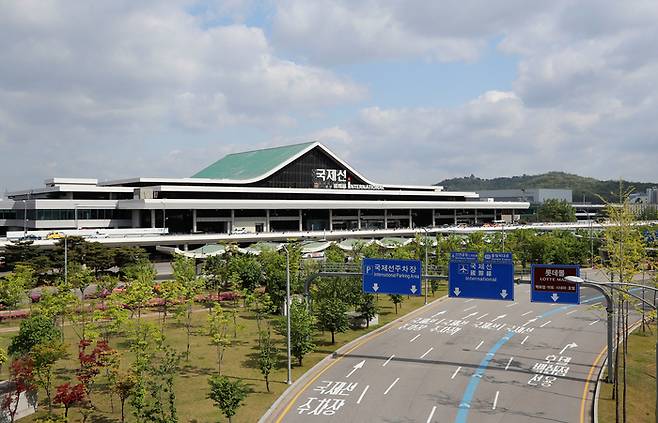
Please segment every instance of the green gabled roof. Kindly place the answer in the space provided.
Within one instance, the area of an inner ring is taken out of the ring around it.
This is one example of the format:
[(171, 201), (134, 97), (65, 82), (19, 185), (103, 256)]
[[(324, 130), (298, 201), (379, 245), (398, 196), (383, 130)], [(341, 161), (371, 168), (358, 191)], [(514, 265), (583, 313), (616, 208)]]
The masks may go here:
[(229, 154), (192, 176), (194, 178), (226, 179), (237, 180), (245, 180), (252, 179), (265, 174), (272, 170), (313, 144), (315, 142), (308, 142), (297, 144), (284, 146), (231, 154)]

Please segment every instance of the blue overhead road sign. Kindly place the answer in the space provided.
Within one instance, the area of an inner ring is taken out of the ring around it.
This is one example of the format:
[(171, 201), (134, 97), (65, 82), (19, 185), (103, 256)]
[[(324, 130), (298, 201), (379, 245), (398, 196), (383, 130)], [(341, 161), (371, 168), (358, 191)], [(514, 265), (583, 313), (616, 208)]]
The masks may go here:
[(580, 285), (565, 279), (566, 276), (579, 276), (579, 266), (575, 265), (554, 265), (532, 265), (531, 288), (531, 302), (539, 302), (569, 304), (580, 304)]
[(449, 297), (505, 300), (514, 301), (514, 271), (511, 253), (485, 253), (483, 262), (479, 262), (477, 252), (452, 252), (449, 267)]
[(367, 258), (363, 260), (363, 292), (368, 293), (403, 294), (408, 295), (421, 295), (421, 262), (417, 260), (372, 259)]

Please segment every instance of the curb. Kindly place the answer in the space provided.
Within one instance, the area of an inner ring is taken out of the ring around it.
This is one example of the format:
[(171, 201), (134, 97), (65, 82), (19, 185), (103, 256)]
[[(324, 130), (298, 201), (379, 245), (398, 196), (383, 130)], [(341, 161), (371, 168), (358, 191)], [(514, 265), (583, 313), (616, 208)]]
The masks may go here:
[(324, 369), (326, 365), (338, 355), (350, 349), (355, 345), (390, 328), (391, 326), (395, 325), (432, 306), (447, 299), (447, 294), (430, 302), (376, 329), (357, 338), (342, 346), (332, 353), (328, 355), (301, 376), (281, 394), (258, 421), (258, 423), (266, 423), (271, 421), (272, 415), (279, 407), (281, 407), (285, 397), (300, 387), (305, 385), (308, 380)]
[[(600, 370), (597, 378), (594, 395), (592, 415), (592, 423), (599, 423), (598, 418), (598, 409), (602, 378), (606, 367), (607, 361), (607, 355), (606, 358), (602, 361)], [(629, 330), (629, 335), (639, 328), (642, 322), (638, 320)], [(624, 342), (623, 341), (623, 337), (620, 338), (620, 343)]]

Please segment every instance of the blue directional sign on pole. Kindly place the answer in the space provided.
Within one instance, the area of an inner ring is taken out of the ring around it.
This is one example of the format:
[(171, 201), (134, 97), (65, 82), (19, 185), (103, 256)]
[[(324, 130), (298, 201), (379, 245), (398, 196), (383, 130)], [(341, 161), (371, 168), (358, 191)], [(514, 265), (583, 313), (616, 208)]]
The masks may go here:
[(531, 288), (531, 302), (559, 303), (564, 304), (580, 304), (580, 285), (565, 279), (566, 276), (579, 276), (580, 267), (576, 265), (532, 265)]
[(406, 295), (421, 295), (421, 262), (417, 260), (372, 259), (367, 258), (363, 260), (363, 292), (368, 293), (403, 294)]
[(495, 299), (509, 301), (514, 301), (514, 269), (511, 253), (484, 253), (484, 260), (480, 263), (477, 252), (452, 252), (449, 267), (449, 297), (460, 298)]

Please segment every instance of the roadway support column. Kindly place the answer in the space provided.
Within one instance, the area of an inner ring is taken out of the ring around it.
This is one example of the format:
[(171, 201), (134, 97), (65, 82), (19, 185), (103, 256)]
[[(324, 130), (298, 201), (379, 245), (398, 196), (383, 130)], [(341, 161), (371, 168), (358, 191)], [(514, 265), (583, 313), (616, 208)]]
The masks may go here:
[(299, 209), (298, 222), (298, 228), (299, 232), (303, 231), (303, 218), (302, 211), (303, 210)]
[(270, 232), (270, 210), (268, 209), (266, 209), (266, 219), (265, 228), (265, 232)]
[(331, 209), (329, 209), (329, 230), (332, 231), (333, 231), (333, 210)]
[(197, 232), (197, 211), (198, 210), (194, 209), (192, 211), (192, 232), (195, 233)]
[(361, 230), (361, 209), (358, 209), (357, 212), (357, 229)]
[(388, 218), (387, 220), (388, 214), (388, 210), (386, 209), (384, 209), (384, 229), (388, 229)]
[(155, 228), (156, 226), (156, 214), (155, 209), (151, 209), (150, 211), (151, 221), (151, 228)]

